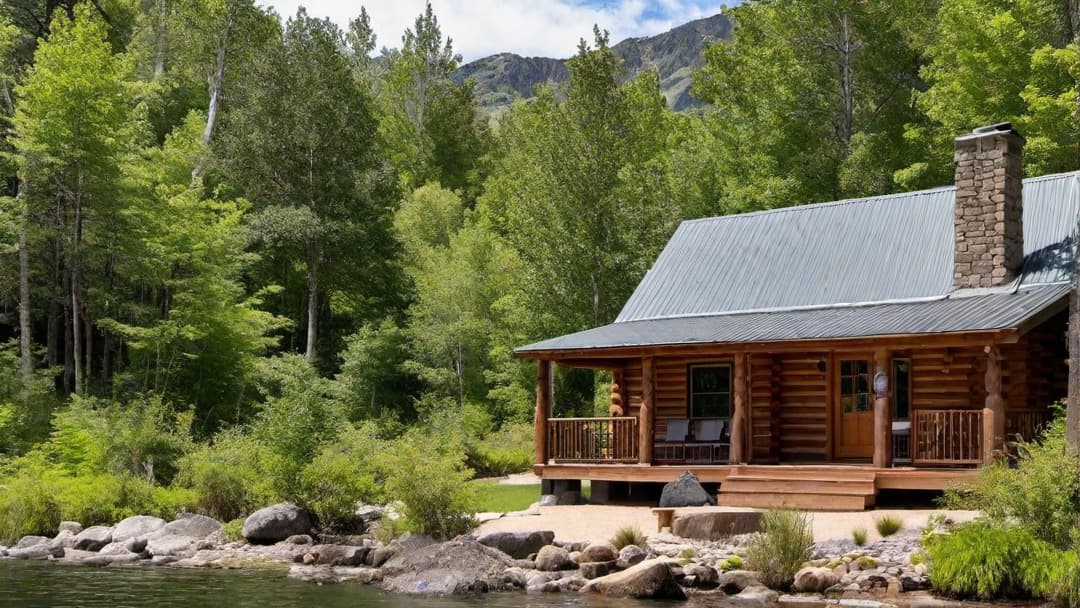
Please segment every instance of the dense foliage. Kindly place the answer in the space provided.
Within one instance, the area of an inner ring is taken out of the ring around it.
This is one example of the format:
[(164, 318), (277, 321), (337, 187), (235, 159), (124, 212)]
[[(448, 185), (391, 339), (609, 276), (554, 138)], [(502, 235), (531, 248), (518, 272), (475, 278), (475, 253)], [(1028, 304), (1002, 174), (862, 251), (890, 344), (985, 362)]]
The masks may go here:
[[(289, 499), (311, 507), (324, 525), (349, 528), (355, 501), (401, 500), (407, 526), (441, 535), (464, 529), (473, 499), (460, 480), (527, 468), (535, 369), (511, 354), (516, 345), (610, 322), (681, 219), (941, 185), (951, 179), (951, 137), (985, 123), (1011, 119), (1029, 139), (1029, 174), (1078, 169), (1078, 18), (1061, 0), (983, 1), (748, 1), (730, 11), (734, 38), (709, 47), (693, 88), (708, 108), (688, 115), (668, 110), (654, 71), (628, 80), (602, 29), (584, 33), (564, 85), (543, 87), (498, 118), (481, 114), (470, 83), (452, 77), (462, 61), (429, 4), (395, 46), (375, 38), (365, 9), (345, 29), (300, 10), (282, 18), (251, 0), (65, 1), (21, 0), (0, 4), (0, 496), (0, 537), (45, 530), (62, 517), (96, 523), (130, 512), (196, 509), (229, 521), (271, 501)], [(1002, 470), (980, 496), (993, 516), (1049, 523), (1030, 533), (1061, 549), (1074, 528), (1062, 499), (1020, 492)], [(604, 399), (606, 376), (592, 372), (559, 370), (555, 379), (557, 413), (592, 414)], [(431, 495), (449, 509), (432, 512)]]

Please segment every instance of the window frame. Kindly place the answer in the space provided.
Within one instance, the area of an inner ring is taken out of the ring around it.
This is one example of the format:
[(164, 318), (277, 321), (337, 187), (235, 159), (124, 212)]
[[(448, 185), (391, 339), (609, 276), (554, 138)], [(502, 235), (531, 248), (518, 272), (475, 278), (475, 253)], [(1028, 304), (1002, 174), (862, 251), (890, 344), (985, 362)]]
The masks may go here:
[[(731, 420), (734, 406), (733, 399), (734, 380), (733, 375), (733, 364), (729, 362), (720, 362), (716, 363), (706, 363), (692, 364), (688, 366), (687, 381), (687, 414), (689, 420), (709, 420), (714, 419)], [(694, 392), (694, 372), (699, 369), (717, 369), (726, 368), (728, 382), (726, 391), (710, 391)], [(694, 412), (694, 401), (695, 395), (727, 395), (727, 416), (696, 416)]]

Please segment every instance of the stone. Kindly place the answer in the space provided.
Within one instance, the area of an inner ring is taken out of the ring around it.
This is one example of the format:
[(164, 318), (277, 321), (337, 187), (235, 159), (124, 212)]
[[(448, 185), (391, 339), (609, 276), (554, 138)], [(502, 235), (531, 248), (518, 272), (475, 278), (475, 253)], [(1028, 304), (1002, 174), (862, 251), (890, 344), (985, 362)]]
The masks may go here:
[(607, 575), (591, 581), (581, 588), (582, 593), (594, 592), (613, 597), (672, 599), (685, 599), (686, 595), (675, 579), (668, 561), (663, 558), (644, 561), (626, 570)]
[(382, 569), (384, 577), (383, 588), (389, 592), (431, 595), (460, 595), (513, 589), (502, 575), (511, 565), (511, 560), (505, 553), (465, 537), (448, 542), (428, 545), (412, 550), (403, 550), (388, 561)]
[(149, 539), (146, 546), (146, 551), (152, 556), (185, 556), (195, 552), (194, 544), (196, 540), (190, 536), (176, 535), (162, 535)]
[(762, 585), (753, 585), (747, 587), (731, 598), (737, 606), (748, 608), (773, 608), (776, 604), (779, 597), (778, 593)]
[(124, 542), (124, 546), (129, 552), (136, 553), (142, 553), (146, 548), (148, 541), (148, 539), (144, 537), (133, 537)]
[(647, 556), (646, 552), (641, 548), (636, 545), (628, 545), (619, 550), (617, 561), (617, 567), (620, 569), (625, 569), (637, 564), (645, 560)]
[(93, 526), (85, 529), (76, 536), (72, 547), (78, 550), (93, 551), (97, 551), (112, 542), (113, 527), (103, 526)]
[(482, 544), (499, 550), (516, 559), (526, 559), (530, 554), (539, 552), (542, 547), (552, 544), (555, 532), (548, 530), (543, 531), (523, 532), (518, 533), (512, 532), (494, 532), (479, 537), (476, 541)]
[(115, 541), (103, 547), (97, 552), (101, 555), (124, 555), (132, 553), (126, 546), (127, 542), (115, 542)]
[(715, 568), (704, 564), (696, 563), (692, 563), (683, 567), (683, 574), (688, 578), (693, 578), (693, 585), (689, 586), (709, 589), (717, 587), (719, 580), (719, 574)]
[(367, 565), (378, 568), (387, 562), (392, 557), (397, 553), (394, 549), (386, 547), (380, 547), (371, 552), (369, 556)]
[(28, 535), (21, 538), (13, 548), (20, 549), (28, 548), (49, 541), (48, 537), (32, 535)]
[(315, 555), (314, 563), (323, 565), (356, 567), (364, 565), (368, 554), (372, 549), (368, 547), (362, 547), (339, 545), (316, 545), (311, 548), (309, 555)]
[(761, 530), (762, 511), (705, 511), (676, 513), (673, 518), (672, 533), (680, 537), (701, 540), (714, 541), (733, 536), (757, 532)]
[(777, 600), (777, 608), (827, 608), (829, 602), (824, 598), (820, 596), (796, 595), (781, 595)]
[(839, 583), (840, 577), (831, 569), (820, 567), (808, 567), (798, 571), (795, 576), (793, 586), (793, 591), (804, 593), (822, 593), (828, 588)]
[(290, 567), (287, 577), (289, 578), (320, 584), (332, 584), (349, 583), (370, 584), (381, 581), (383, 576), (381, 570), (373, 568), (359, 567), (340, 567), (331, 569), (315, 566), (294, 565)]
[(290, 536), (283, 541), (290, 544), (299, 545), (309, 545), (313, 543), (313, 540), (311, 536), (306, 534), (299, 534)]
[(285, 539), (292, 535), (308, 533), (312, 527), (312, 521), (307, 511), (295, 505), (287, 503), (280, 503), (254, 512), (246, 519), (242, 529), (242, 534), (250, 543), (265, 544), (271, 544)]
[(618, 558), (618, 554), (614, 546), (606, 542), (597, 542), (589, 545), (582, 550), (580, 556), (576, 561), (580, 564), (594, 562), (615, 562)]
[(595, 579), (607, 575), (616, 570), (616, 562), (613, 560), (609, 561), (592, 561), (579, 564), (579, 571), (582, 577), (586, 579)]
[(689, 471), (685, 471), (675, 480), (666, 484), (663, 488), (659, 507), (664, 508), (715, 505), (715, 499), (703, 489), (697, 477)]
[(33, 545), (8, 549), (7, 554), (11, 559), (30, 560), (39, 559), (60, 558), (64, 557), (66, 549), (58, 543), (46, 542), (42, 542)]
[(760, 575), (757, 572), (745, 570), (732, 570), (719, 575), (717, 583), (720, 589), (725, 593), (729, 595), (737, 594), (750, 587), (761, 585)]
[(66, 548), (70, 548), (74, 546), (75, 540), (77, 534), (73, 533), (69, 530), (61, 530), (53, 540), (52, 542), (57, 543)]
[(918, 591), (931, 588), (930, 581), (928, 577), (916, 574), (905, 573), (899, 576), (899, 585), (904, 592)]
[(537, 565), (537, 569), (543, 571), (554, 571), (568, 569), (572, 568), (574, 565), (567, 551), (563, 548), (552, 545), (549, 545), (541, 548), (536, 557), (535, 561)]
[(384, 512), (384, 507), (377, 505), (358, 504), (355, 514), (356, 518), (367, 524), (380, 520), (383, 516)]
[(155, 532), (165, 527), (166, 523), (163, 519), (150, 516), (140, 515), (138, 516), (128, 517), (117, 524), (112, 535), (113, 542), (122, 542), (132, 538), (143, 537)]
[(196, 539), (203, 539), (222, 530), (224, 525), (214, 519), (203, 515), (186, 513), (180, 515), (177, 519), (164, 525), (154, 534), (161, 535), (187, 536)]
[(58, 533), (62, 532), (67, 531), (74, 535), (78, 534), (84, 529), (81, 523), (73, 521), (61, 521), (58, 527)]

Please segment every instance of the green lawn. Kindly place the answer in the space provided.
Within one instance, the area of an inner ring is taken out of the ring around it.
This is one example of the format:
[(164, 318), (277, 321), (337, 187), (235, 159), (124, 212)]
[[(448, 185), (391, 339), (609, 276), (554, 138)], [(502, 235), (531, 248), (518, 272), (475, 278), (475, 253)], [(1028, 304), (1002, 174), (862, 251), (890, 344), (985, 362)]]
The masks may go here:
[[(540, 484), (522, 485), (499, 484), (496, 480), (485, 479), (472, 482), (477, 485), (480, 498), (480, 512), (507, 512), (525, 510), (533, 503), (538, 501), (540, 497)], [(588, 499), (590, 492), (590, 488), (587, 484), (583, 484), (582, 493), (584, 498)]]

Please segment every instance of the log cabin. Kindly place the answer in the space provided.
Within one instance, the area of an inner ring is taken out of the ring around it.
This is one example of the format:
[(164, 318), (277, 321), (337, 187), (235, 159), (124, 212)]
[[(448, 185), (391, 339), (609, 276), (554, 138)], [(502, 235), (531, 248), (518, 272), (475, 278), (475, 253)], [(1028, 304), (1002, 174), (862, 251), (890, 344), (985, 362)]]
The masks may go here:
[[(983, 464), (1007, 457), (1018, 438), (1033, 438), (1067, 391), (1067, 308), (1074, 268), (1074, 239), (1080, 214), (1080, 172), (1024, 179), (1022, 157), (1025, 140), (1009, 123), (979, 128), (954, 140), (955, 185), (928, 190), (686, 221), (680, 225), (613, 323), (521, 347), (514, 354), (538, 363), (535, 421), (536, 470), (546, 494), (570, 491), (589, 479), (599, 500), (616, 486), (670, 481), (686, 469), (717, 488), (719, 505), (842, 510), (871, 508), (881, 491), (941, 490), (972, 478)], [(608, 370), (612, 378), (609, 416), (593, 418), (556, 418), (552, 416), (552, 365)]]

